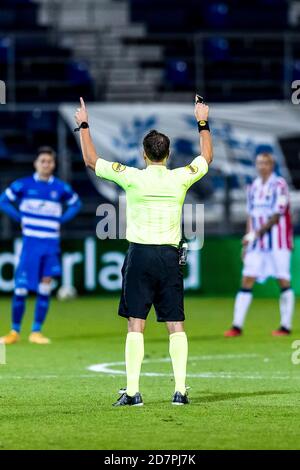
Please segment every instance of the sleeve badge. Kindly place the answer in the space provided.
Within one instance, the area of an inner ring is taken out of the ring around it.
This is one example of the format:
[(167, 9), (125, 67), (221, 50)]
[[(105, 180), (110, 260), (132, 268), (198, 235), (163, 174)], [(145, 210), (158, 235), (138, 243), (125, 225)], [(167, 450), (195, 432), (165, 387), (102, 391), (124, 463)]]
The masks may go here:
[(198, 167), (195, 165), (190, 165), (192, 164), (188, 165), (185, 167), (189, 172), (190, 174), (194, 174), (198, 172)]
[(121, 172), (125, 170), (126, 168), (126, 166), (120, 163), (116, 162), (115, 161), (112, 165), (112, 169), (116, 172)]

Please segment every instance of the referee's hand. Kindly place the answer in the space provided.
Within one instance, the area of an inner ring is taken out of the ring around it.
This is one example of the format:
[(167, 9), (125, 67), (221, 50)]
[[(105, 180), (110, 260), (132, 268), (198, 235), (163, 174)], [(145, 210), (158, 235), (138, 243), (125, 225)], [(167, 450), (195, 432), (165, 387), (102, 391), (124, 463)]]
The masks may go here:
[(80, 126), (82, 122), (88, 122), (88, 115), (84, 100), (82, 99), (84, 98), (80, 97), (80, 108), (77, 108), (77, 110), (75, 114), (75, 120), (77, 125)]
[(197, 103), (196, 105), (195, 103), (194, 113), (198, 123), (200, 121), (203, 120), (208, 121), (209, 108), (208, 105), (207, 105), (203, 103)]

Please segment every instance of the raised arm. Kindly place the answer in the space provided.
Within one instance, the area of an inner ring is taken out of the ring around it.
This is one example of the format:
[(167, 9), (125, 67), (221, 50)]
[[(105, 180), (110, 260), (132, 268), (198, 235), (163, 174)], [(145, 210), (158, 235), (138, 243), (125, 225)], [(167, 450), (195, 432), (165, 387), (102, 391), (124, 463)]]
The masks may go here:
[(83, 98), (80, 98), (80, 108), (78, 108), (75, 114), (75, 120), (77, 124), (80, 129), (80, 139), (81, 147), (83, 158), (85, 165), (95, 171), (96, 162), (99, 157), (97, 154), (96, 150), (91, 137), (90, 132), (88, 127), (84, 128), (80, 127), (83, 123), (88, 123), (88, 115), (86, 107)]
[(199, 131), (200, 143), (200, 153), (206, 161), (208, 165), (212, 162), (213, 158), (213, 148), (211, 135), (209, 130), (201, 130), (201, 124), (204, 124), (204, 127), (207, 127), (208, 116), (209, 112), (209, 108), (206, 104), (202, 103), (196, 103), (194, 112), (198, 123), (200, 132)]

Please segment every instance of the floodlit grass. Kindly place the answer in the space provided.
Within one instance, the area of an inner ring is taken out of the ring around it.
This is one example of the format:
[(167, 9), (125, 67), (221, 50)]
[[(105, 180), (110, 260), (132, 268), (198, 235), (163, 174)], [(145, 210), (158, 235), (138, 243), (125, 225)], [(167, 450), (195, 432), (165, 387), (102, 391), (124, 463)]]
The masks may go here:
[[(300, 365), (293, 365), (291, 360), (293, 340), (300, 339), (300, 321), (297, 313), (292, 337), (274, 338), (269, 334), (279, 323), (278, 301), (271, 299), (254, 300), (248, 319), (244, 336), (240, 338), (224, 339), (223, 332), (231, 323), (233, 299), (190, 298), (186, 300), (187, 329), (190, 355), (188, 367), (191, 405), (183, 407), (173, 407), (170, 402), (174, 387), (168, 355), (168, 338), (164, 325), (156, 323), (152, 313), (145, 334), (145, 362), (142, 373), (160, 373), (164, 376), (142, 375), (141, 390), (145, 404), (142, 408), (114, 408), (110, 405), (118, 397), (117, 390), (126, 384), (124, 376), (116, 371), (124, 371), (124, 364), (115, 364), (123, 361), (126, 326), (126, 320), (116, 317), (118, 299), (84, 298), (64, 303), (54, 299), (44, 332), (54, 341), (49, 347), (29, 344), (27, 340), (32, 318), (33, 300), (29, 300), (21, 343), (7, 347), (7, 366), (0, 365), (0, 449), (145, 449), (149, 450), (212, 449), (300, 449)], [(9, 331), (10, 301), (6, 299), (1, 302), (0, 335)], [(89, 371), (89, 365), (109, 363), (108, 368), (117, 372), (109, 374)]]

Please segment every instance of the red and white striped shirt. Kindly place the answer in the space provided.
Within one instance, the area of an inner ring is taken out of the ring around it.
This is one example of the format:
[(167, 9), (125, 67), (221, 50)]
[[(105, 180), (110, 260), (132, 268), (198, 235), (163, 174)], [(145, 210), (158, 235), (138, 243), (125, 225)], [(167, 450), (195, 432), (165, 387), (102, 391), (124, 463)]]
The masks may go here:
[(253, 249), (266, 251), (273, 250), (287, 249), (291, 250), (293, 246), (293, 231), (292, 227), (288, 186), (284, 178), (277, 176), (274, 172), (264, 183), (260, 177), (256, 178), (248, 188), (247, 195), (247, 212), (250, 218), (250, 230), (258, 230), (267, 223), (271, 216), (278, 213), (280, 216), (278, 224), (272, 226), (270, 230), (259, 239), (249, 246), (249, 249)]

